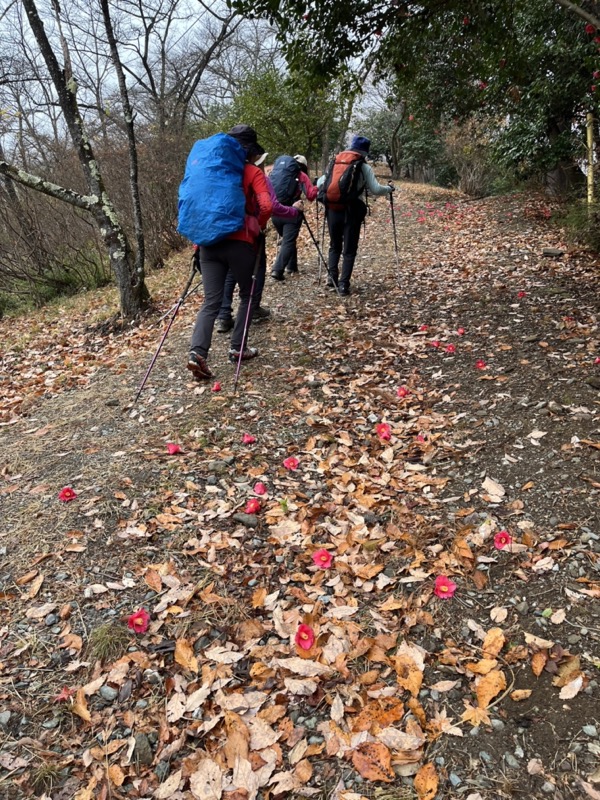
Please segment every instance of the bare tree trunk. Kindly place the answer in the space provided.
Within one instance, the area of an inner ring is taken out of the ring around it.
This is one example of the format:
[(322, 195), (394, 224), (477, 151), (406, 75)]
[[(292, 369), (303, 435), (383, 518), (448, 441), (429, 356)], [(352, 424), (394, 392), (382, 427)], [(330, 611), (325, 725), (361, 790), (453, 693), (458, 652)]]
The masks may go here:
[(138, 161), (133, 112), (130, 102), (124, 73), (119, 55), (110, 14), (108, 0), (100, 0), (101, 8), (113, 63), (117, 76), (123, 110), (128, 142), (129, 166), (129, 185), (132, 201), (135, 234), (137, 247), (135, 259), (135, 270), (138, 275), (144, 276), (145, 252), (145, 246), (138, 176)]
[[(76, 97), (77, 85), (71, 71), (66, 40), (62, 38), (65, 67), (61, 69), (55, 54), (47, 37), (34, 0), (22, 0), (29, 23), (53, 82), (68, 129), (79, 158), (90, 194), (88, 204), (81, 206), (91, 212), (100, 230), (118, 286), (122, 313), (129, 318), (137, 316), (148, 304), (149, 296), (144, 279), (143, 265), (134, 264), (130, 245), (111, 200), (106, 191), (100, 168), (85, 132)], [(17, 177), (5, 168), (4, 173), (26, 186), (48, 193), (43, 187), (47, 182), (29, 175), (33, 180), (23, 180), (23, 175), (16, 169)], [(55, 187), (59, 190), (53, 196), (75, 205), (80, 205), (73, 198), (82, 196), (61, 187)], [(59, 11), (55, 0), (55, 12)]]

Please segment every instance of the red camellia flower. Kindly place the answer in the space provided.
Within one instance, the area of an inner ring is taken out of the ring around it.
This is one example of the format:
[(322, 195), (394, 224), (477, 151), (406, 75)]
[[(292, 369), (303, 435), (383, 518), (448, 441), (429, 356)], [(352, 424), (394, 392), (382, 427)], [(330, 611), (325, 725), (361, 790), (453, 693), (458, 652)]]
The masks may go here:
[(486, 362), (482, 359), (481, 359), (477, 361), (475, 365), (477, 369), (484, 370), (487, 368)]
[(65, 686), (61, 690), (59, 694), (53, 697), (53, 701), (58, 703), (62, 702), (66, 702), (75, 694), (75, 690)]
[(416, 440), (421, 443), (425, 443), (426, 440), (423, 434), (422, 435), (421, 433), (416, 436)]
[(440, 575), (435, 578), (434, 594), (441, 599), (451, 599), (455, 592), (457, 585), (445, 575)]
[(519, 291), (517, 295), (518, 298), (521, 299), (525, 297), (526, 296), (526, 292), (524, 291)]
[(463, 19), (463, 23), (464, 25), (468, 25), (470, 22), (470, 18), (467, 16), (466, 15)]
[(410, 114), (408, 118), (408, 119), (410, 122), (414, 121), (414, 115)]
[(298, 459), (292, 456), (290, 456), (283, 461), (283, 466), (287, 469), (291, 471), (297, 470), (299, 463)]
[(259, 500), (255, 498), (252, 498), (247, 501), (245, 508), (245, 513), (250, 514), (254, 514), (258, 513), (261, 509), (261, 504)]
[(465, 330), (463, 327), (459, 327), (457, 330), (457, 335), (461, 336), (465, 334), (466, 331)]
[(439, 348), (441, 343), (440, 342), (439, 340), (434, 340), (430, 342), (430, 346), (435, 348)]
[(590, 35), (591, 35), (595, 34), (596, 30), (596, 28), (593, 24), (589, 23), (585, 25), (585, 32)]
[(309, 626), (305, 624), (300, 624), (295, 637), (296, 644), (303, 650), (310, 650), (315, 641), (315, 634), (313, 629)]
[(263, 495), (267, 493), (267, 489), (264, 483), (261, 482), (257, 482), (254, 486), (254, 492), (259, 495)]
[(128, 627), (136, 633), (145, 633), (148, 628), (150, 618), (150, 614), (145, 609), (141, 608), (136, 612), (130, 615), (127, 622)]
[(593, 78), (596, 79), (600, 78), (600, 70), (595, 70), (593, 73)]
[(512, 538), (506, 530), (502, 530), (497, 533), (494, 538), (494, 546), (499, 550), (501, 550), (512, 543)]
[(212, 387), (211, 391), (214, 392), (220, 392), (222, 387), (221, 386), (220, 382), (216, 381)]
[(456, 348), (454, 344), (448, 344), (446, 348), (445, 349), (446, 352), (451, 354), (455, 353), (456, 349)]
[(429, 327), (427, 324), (423, 324), (419, 327), (419, 331), (427, 331)]
[(314, 552), (312, 557), (314, 564), (318, 567), (322, 569), (328, 569), (331, 567), (333, 556), (328, 550), (324, 549), (320, 549)]
[(397, 389), (397, 396), (400, 398), (404, 398), (410, 394), (410, 390), (406, 387), (402, 386)]
[(376, 431), (379, 438), (385, 441), (390, 440), (391, 436), (391, 428), (389, 424), (385, 423), (381, 423), (377, 425)]
[(58, 499), (63, 502), (68, 502), (72, 501), (76, 499), (77, 495), (73, 489), (69, 487), (63, 487), (58, 494)]
[(182, 449), (181, 448), (178, 444), (172, 443), (167, 443), (166, 446), (168, 453), (171, 455), (182, 453)]
[(244, 433), (242, 438), (242, 442), (245, 444), (252, 444), (256, 442), (256, 438), (250, 434), (248, 433)]
[(600, 357), (596, 357), (595, 361), (594, 362), (595, 365), (600, 365)]

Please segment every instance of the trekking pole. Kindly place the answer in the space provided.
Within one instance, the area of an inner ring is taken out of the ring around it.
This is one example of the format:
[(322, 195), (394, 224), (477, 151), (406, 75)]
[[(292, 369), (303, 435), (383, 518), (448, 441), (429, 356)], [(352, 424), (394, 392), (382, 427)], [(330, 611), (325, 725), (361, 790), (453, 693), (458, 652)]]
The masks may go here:
[[(327, 210), (324, 205), (323, 212), (323, 220), (321, 232), (321, 250), (324, 251), (325, 232), (327, 221)], [(319, 258), (319, 269), (318, 282), (320, 285), (321, 276), (321, 272), (322, 262)]]
[[(389, 195), (391, 213), (391, 217), (393, 229), (394, 241), (395, 252), (396, 268), (397, 272), (398, 280), (400, 280), (399, 271), (399, 256), (397, 234), (395, 218), (395, 213), (393, 199), (393, 191), (391, 191)], [(392, 186), (391, 181), (388, 185)]]
[(328, 274), (338, 294), (338, 296), (342, 297), (337, 282), (333, 278), (330, 271), (328, 263), (326, 263), (318, 243), (305, 216), (303, 214), (303, 221), (316, 248), (320, 259), (320, 263), (325, 264)]
[(237, 386), (239, 378), (244, 350), (245, 349), (253, 298), (256, 282), (256, 277), (265, 244), (265, 236), (261, 233), (259, 236), (259, 244), (254, 266), (251, 285), (242, 338), (234, 379), (234, 386), (233, 391), (235, 396), (237, 390)]
[(137, 402), (145, 386), (151, 371), (156, 361), (179, 310), (190, 293), (189, 291), (199, 264), (198, 251), (196, 248), (192, 257), (192, 264), (189, 278), (180, 296), (179, 300), (175, 304), (173, 313), (159, 344), (136, 394), (133, 405)]
[(367, 231), (366, 219), (370, 213), (370, 209), (368, 199), (368, 191), (365, 187), (365, 197), (366, 211), (365, 216), (363, 219), (363, 239), (365, 239)]
[[(319, 204), (318, 199), (315, 204), (316, 216), (316, 222), (317, 236), (319, 233), (320, 228), (319, 223)], [(321, 264), (321, 260), (317, 256), (319, 271), (319, 281), (320, 283)]]

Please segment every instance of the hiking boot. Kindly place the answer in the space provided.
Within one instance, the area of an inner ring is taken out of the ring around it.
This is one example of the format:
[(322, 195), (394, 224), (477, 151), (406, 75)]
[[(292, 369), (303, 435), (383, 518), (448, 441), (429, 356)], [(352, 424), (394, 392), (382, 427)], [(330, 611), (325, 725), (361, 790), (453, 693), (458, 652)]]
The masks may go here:
[(229, 318), (219, 318), (216, 320), (216, 324), (215, 328), (217, 333), (226, 333), (230, 331), (234, 326), (233, 318)]
[(349, 296), (351, 295), (351, 291), (349, 286), (343, 285), (339, 285), (339, 292), (341, 296)]
[(276, 280), (279, 281), (284, 281), (285, 279), (283, 272), (278, 272), (274, 270), (271, 273), (271, 277)]
[(253, 319), (267, 319), (271, 316), (271, 312), (269, 308), (260, 306), (254, 310), (253, 315)]
[(200, 380), (207, 380), (213, 377), (213, 374), (207, 364), (206, 360), (196, 352), (192, 351), (189, 355), (187, 366), (187, 369), (191, 371), (195, 379)]
[(328, 277), (326, 283), (326, 287), (330, 289), (335, 289), (336, 287), (336, 285), (331, 277)]
[(299, 274), (299, 270), (297, 268), (295, 269), (287, 269), (286, 268), (285, 273), (290, 276), (293, 275), (297, 275)]
[[(250, 360), (258, 356), (258, 349), (253, 347), (245, 347), (242, 353), (241, 360), (246, 361)], [(236, 350), (232, 348), (229, 352), (229, 361), (236, 364), (240, 357), (240, 351)]]

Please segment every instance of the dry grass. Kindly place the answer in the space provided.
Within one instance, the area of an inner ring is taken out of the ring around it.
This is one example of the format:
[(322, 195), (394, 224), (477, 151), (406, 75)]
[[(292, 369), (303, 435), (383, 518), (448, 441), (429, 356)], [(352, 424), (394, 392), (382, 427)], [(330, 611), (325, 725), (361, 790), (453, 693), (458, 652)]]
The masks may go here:
[(104, 663), (109, 663), (119, 658), (125, 654), (130, 641), (130, 636), (127, 630), (121, 623), (115, 622), (108, 622), (91, 631), (89, 638), (89, 652), (91, 657), (95, 660), (99, 660)]

